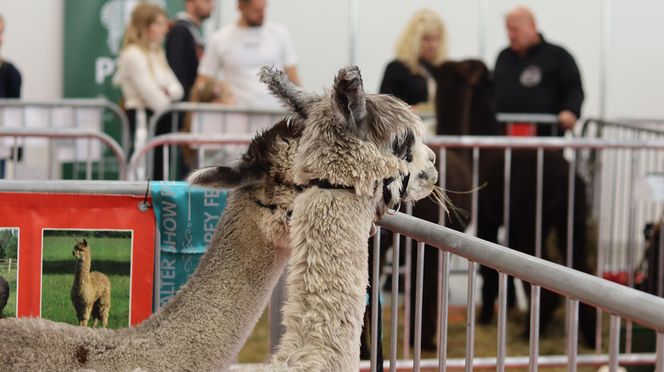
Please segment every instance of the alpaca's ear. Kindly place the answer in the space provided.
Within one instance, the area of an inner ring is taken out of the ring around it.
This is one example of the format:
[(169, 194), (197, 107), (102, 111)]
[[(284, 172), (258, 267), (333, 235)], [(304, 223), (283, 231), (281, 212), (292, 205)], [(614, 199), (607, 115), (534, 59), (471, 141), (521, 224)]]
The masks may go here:
[(274, 96), (280, 100), (287, 110), (306, 119), (308, 115), (309, 104), (319, 99), (316, 95), (306, 92), (300, 87), (291, 82), (285, 73), (273, 67), (263, 66), (259, 72), (259, 78), (261, 82), (265, 83)]
[(187, 178), (187, 182), (191, 185), (212, 188), (233, 188), (251, 185), (263, 182), (267, 175), (267, 171), (266, 167), (258, 163), (242, 163), (236, 167), (221, 166), (204, 168), (194, 172)]
[(82, 242), (84, 246), (87, 246), (87, 242), (85, 238), (84, 238)]
[(349, 66), (341, 69), (335, 78), (332, 93), (332, 104), (334, 112), (343, 120), (351, 131), (358, 132), (364, 124), (365, 119), (367, 115), (366, 98), (363, 87), (363, 83), (359, 68), (356, 66)]

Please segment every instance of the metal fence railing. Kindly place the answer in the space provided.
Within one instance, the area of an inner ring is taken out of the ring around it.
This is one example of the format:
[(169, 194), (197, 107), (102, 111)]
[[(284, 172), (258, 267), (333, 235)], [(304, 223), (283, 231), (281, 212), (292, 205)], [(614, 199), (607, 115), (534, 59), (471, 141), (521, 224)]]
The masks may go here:
[[(662, 197), (657, 195), (657, 184), (664, 179), (664, 153), (657, 151), (642, 151), (635, 148), (630, 150), (612, 152), (582, 151), (579, 155), (579, 172), (586, 180), (593, 214), (596, 218), (601, 213), (609, 214), (610, 218), (606, 218), (600, 228), (612, 237), (611, 241), (626, 240), (635, 240), (637, 248), (642, 246), (649, 225), (656, 225), (662, 216)], [(664, 140), (664, 120), (624, 119), (611, 121), (596, 119), (586, 119), (581, 127), (580, 136), (584, 138), (593, 138), (612, 141), (653, 142)], [(636, 263), (633, 256), (629, 254), (630, 248), (622, 244), (613, 244), (602, 258), (605, 270), (608, 274), (625, 283), (629, 282), (633, 285), (633, 277), (626, 275), (628, 267), (633, 267)], [(640, 255), (638, 249), (636, 257)]]
[(155, 151), (162, 151), (163, 155), (162, 159), (163, 161), (162, 166), (164, 179), (171, 179), (171, 148), (175, 145), (181, 145), (198, 146), (196, 161), (196, 167), (201, 167), (207, 165), (203, 161), (203, 146), (208, 145), (214, 145), (218, 147), (229, 146), (247, 146), (250, 142), (253, 136), (252, 134), (238, 135), (215, 135), (197, 134), (173, 133), (158, 136), (149, 140), (142, 148), (136, 150), (132, 155), (129, 162), (128, 171), (128, 178), (134, 180), (141, 180), (146, 178), (145, 169), (149, 169), (149, 155)]
[[(21, 142), (34, 140), (45, 141), (47, 150), (44, 155), (48, 166), (47, 171), (49, 180), (53, 178), (55, 164), (65, 158), (73, 161), (74, 170), (72, 174), (77, 175), (76, 167), (79, 161), (85, 161), (85, 179), (93, 179), (93, 159), (95, 159), (93, 147), (100, 144), (106, 147), (113, 155), (117, 163), (119, 179), (124, 179), (126, 172), (126, 157), (125, 153), (119, 144), (107, 134), (94, 130), (71, 128), (50, 128), (46, 129), (24, 128), (13, 129), (0, 127), (0, 139), (9, 149), (9, 154), (7, 179), (17, 179), (17, 172), (20, 167), (18, 150), (19, 151)], [(70, 143), (57, 150), (53, 144), (62, 140), (74, 140), (74, 144)], [(98, 171), (99, 178), (103, 178), (105, 161), (98, 162)], [(26, 168), (35, 168), (31, 165), (25, 165)], [(96, 152), (101, 153), (101, 148)], [(63, 156), (62, 151), (67, 152)]]
[(119, 121), (119, 126), (120, 143), (125, 152), (129, 149), (129, 123), (126, 115), (122, 109), (114, 103), (102, 98), (83, 98), (79, 99), (65, 99), (53, 101), (44, 101), (17, 99), (0, 99), (0, 127), (15, 128), (61, 128), (66, 127), (101, 131), (109, 133), (112, 128), (106, 128), (106, 113), (110, 114)]
[[(288, 114), (285, 110), (234, 107), (213, 103), (180, 102), (173, 104), (164, 110), (156, 113), (150, 119), (148, 125), (148, 141), (157, 135), (157, 125), (171, 127), (165, 132), (176, 133), (179, 127), (186, 127), (188, 132), (193, 134), (218, 135), (237, 135), (252, 134), (269, 127)], [(216, 157), (217, 161), (223, 162), (238, 156), (243, 152), (244, 147), (227, 145), (223, 154), (218, 153), (219, 147), (212, 148), (203, 146), (196, 149), (201, 158), (206, 157), (206, 153)], [(175, 174), (175, 167), (177, 160), (183, 158), (177, 153), (184, 150), (176, 146), (172, 146), (169, 152), (170, 158), (168, 162), (173, 168), (168, 171), (171, 175)], [(153, 167), (152, 154), (150, 154), (146, 167), (146, 175), (153, 175)], [(164, 133), (165, 129), (160, 126), (160, 132)]]
[[(501, 371), (507, 368), (527, 367), (531, 370), (537, 370), (537, 366), (567, 366), (569, 371), (575, 371), (577, 366), (608, 364), (611, 371), (616, 371), (619, 364), (655, 364), (659, 370), (664, 364), (664, 299), (654, 296), (547, 261), (502, 247), (404, 214), (398, 214), (394, 216), (386, 215), (379, 223), (384, 227), (417, 240), (417, 248), (421, 258), (425, 243), (438, 248), (442, 274), (439, 281), (440, 298), (443, 304), (440, 314), (440, 325), (437, 359), (421, 360), (421, 327), (416, 327), (414, 360), (397, 360), (396, 333), (395, 320), (398, 316), (398, 306), (393, 302), (390, 317), (393, 321), (389, 362), (385, 364), (392, 370), (407, 368), (418, 372), (421, 368), (454, 369), (495, 368)], [(500, 287), (497, 330), (497, 349), (495, 358), (476, 358), (473, 349), (475, 341), (475, 270), (469, 270), (466, 327), (466, 352), (464, 360), (447, 358), (448, 324), (449, 261), (452, 254), (467, 258), (472, 266), (479, 264), (490, 266), (500, 272)], [(509, 357), (506, 352), (507, 308), (506, 282), (508, 276), (513, 276), (532, 284), (530, 352), (527, 357)], [(568, 329), (566, 355), (539, 356), (538, 298), (541, 288), (549, 289), (568, 297)], [(609, 348), (608, 354), (586, 355), (577, 355), (578, 341), (577, 327), (579, 302), (587, 303), (611, 314)], [(653, 347), (653, 353), (619, 353), (621, 319), (638, 323), (657, 332), (657, 343)], [(422, 315), (422, 272), (424, 268), (423, 260), (417, 260), (417, 292), (414, 316), (419, 320)], [(374, 293), (373, 309), (377, 309), (380, 287), (372, 286)], [(363, 365), (364, 369), (376, 370), (376, 358)], [(374, 244), (374, 258), (379, 255), (379, 244)], [(372, 345), (376, 345), (377, 333), (372, 334)], [(371, 283), (378, 279), (375, 273)]]

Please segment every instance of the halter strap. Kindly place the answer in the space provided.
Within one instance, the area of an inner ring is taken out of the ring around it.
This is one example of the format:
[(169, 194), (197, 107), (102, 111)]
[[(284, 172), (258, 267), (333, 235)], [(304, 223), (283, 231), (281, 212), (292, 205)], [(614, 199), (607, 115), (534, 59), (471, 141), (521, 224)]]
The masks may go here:
[(316, 186), (322, 189), (331, 189), (346, 190), (353, 191), (355, 190), (354, 186), (343, 185), (333, 184), (328, 180), (324, 179), (313, 179), (309, 181), (309, 182), (306, 186), (307, 188), (310, 187)]

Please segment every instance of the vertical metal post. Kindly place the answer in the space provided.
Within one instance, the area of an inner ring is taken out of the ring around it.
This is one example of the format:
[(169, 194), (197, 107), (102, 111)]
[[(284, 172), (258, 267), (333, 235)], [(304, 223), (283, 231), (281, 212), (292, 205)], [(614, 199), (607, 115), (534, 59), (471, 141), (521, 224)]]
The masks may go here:
[(478, 203), (478, 198), (479, 176), (479, 160), (480, 155), (479, 151), (479, 147), (473, 147), (473, 154), (472, 152), (473, 160), (473, 165), (472, 172), (473, 170), (472, 181), (472, 191), (473, 189), (471, 205), (472, 220), (471, 224), (475, 226), (475, 230), (474, 235), (477, 236), (477, 225)]
[[(604, 173), (602, 169), (600, 169), (595, 173), (595, 177), (600, 177), (600, 182), (594, 182), (595, 187), (597, 187), (597, 194), (598, 192), (600, 202), (597, 203), (597, 218), (598, 224), (597, 247), (597, 266), (596, 271), (598, 276), (602, 278), (603, 274), (605, 255), (605, 250), (608, 244), (606, 246), (602, 244), (602, 237), (605, 236), (606, 223), (603, 223), (602, 213), (603, 209), (601, 205), (602, 189), (601, 185), (602, 185), (601, 179)], [(596, 320), (596, 333), (595, 352), (599, 354), (602, 349), (602, 312), (598, 307), (596, 310), (597, 315)], [(599, 148), (596, 152), (596, 159), (601, 160), (605, 153)]]
[(507, 281), (508, 279), (507, 274), (500, 272), (498, 277), (499, 281), (499, 290), (498, 313), (498, 317), (497, 352), (497, 371), (501, 372), (505, 371), (506, 344), (507, 324)]
[(657, 333), (656, 350), (656, 354), (655, 371), (656, 371), (660, 372), (664, 370), (664, 333), (660, 332)]
[(440, 326), (438, 338), (438, 350), (439, 372), (446, 372), (448, 329), (448, 311), (449, 289), (449, 269), (450, 253), (441, 250), (439, 254), (439, 270), (442, 274), (442, 280), (445, 284), (439, 285), (439, 296), (441, 300), (441, 305), (439, 315), (439, 322)]
[(371, 281), (371, 289), (372, 293), (371, 304), (372, 311), (371, 316), (371, 339), (370, 364), (371, 372), (376, 372), (378, 368), (377, 364), (378, 350), (378, 338), (382, 336), (378, 334), (379, 325), (378, 312), (378, 307), (380, 295), (380, 273), (381, 269), (380, 264), (380, 243), (381, 227), (377, 226), (376, 228), (376, 232), (373, 238), (373, 257), (372, 264), (373, 269)]
[(16, 179), (16, 173), (18, 158), (18, 137), (14, 135), (13, 140), (13, 146), (11, 151), (12, 157), (12, 170), (9, 174), (8, 180), (9, 179), (11, 180)]
[(168, 181), (170, 177), (168, 164), (169, 162), (169, 145), (165, 144), (162, 147), (162, 153), (163, 151), (162, 160), (162, 168), (163, 172), (162, 176), (164, 181)]
[(613, 0), (606, 0), (601, 2), (602, 6), (602, 28), (601, 37), (600, 60), (600, 69), (599, 90), (600, 94), (599, 99), (599, 109), (601, 118), (605, 118), (607, 115), (607, 100), (609, 68), (611, 40), (612, 12), (613, 4)]
[(418, 242), (417, 245), (416, 279), (415, 319), (414, 326), (414, 338), (414, 363), (413, 372), (419, 372), (421, 359), (421, 346), (422, 324), (422, 301), (423, 283), (424, 261), (424, 252), (425, 244), (422, 242)]
[(578, 345), (578, 315), (579, 301), (569, 298), (565, 298), (568, 305), (567, 309), (568, 321), (568, 336), (567, 340), (568, 372), (576, 372)]
[[(660, 297), (664, 297), (664, 238), (662, 235), (664, 232), (664, 216), (662, 216), (660, 222), (660, 231), (659, 246), (658, 245), (659, 252), (658, 259), (657, 288), (657, 295)], [(653, 246), (652, 249), (656, 249)]]
[(92, 139), (91, 137), (87, 137), (87, 151), (86, 170), (86, 180), (91, 180), (92, 178), (92, 158), (91, 154), (92, 150)]
[(618, 369), (619, 345), (620, 339), (620, 317), (615, 315), (611, 315), (610, 325), (609, 348), (609, 372), (616, 372)]
[[(576, 149), (572, 153), (572, 158), (569, 165), (568, 182), (567, 218), (567, 252), (566, 267), (573, 267), (574, 233), (574, 219), (575, 197), (575, 188), (576, 154)], [(579, 191), (584, 193), (584, 190)]]
[(529, 372), (536, 372), (538, 368), (539, 340), (539, 321), (540, 297), (541, 289), (538, 285), (531, 284), (531, 293), (530, 316), (530, 325), (529, 348)]
[[(403, 338), (402, 343), (403, 359), (410, 359), (410, 335), (412, 331), (410, 325), (410, 320), (412, 315), (411, 309), (413, 304), (411, 304), (411, 296), (412, 286), (411, 282), (412, 254), (413, 253), (412, 246), (413, 240), (409, 237), (405, 236), (405, 243), (404, 251), (405, 259), (405, 263), (402, 269), (400, 267), (400, 273), (404, 276), (403, 293), (403, 301), (404, 313), (403, 317), (405, 320), (403, 326)], [(408, 215), (412, 215), (412, 204), (408, 203), (406, 207), (406, 212)]]
[(503, 211), (503, 224), (505, 231), (505, 239), (504, 244), (509, 247), (510, 243), (510, 221), (511, 183), (511, 172), (512, 148), (506, 148), (505, 151), (504, 178), (504, 197), (503, 202), (504, 206)]
[(536, 186), (536, 226), (535, 257), (541, 257), (542, 253), (542, 220), (543, 200), (542, 202), (543, 194), (543, 148), (537, 148), (537, 163)]
[(479, 0), (479, 18), (478, 47), (479, 45), (478, 55), (482, 57), (485, 60), (487, 60), (486, 49), (486, 42), (489, 17), (489, 0)]
[(350, 37), (349, 64), (352, 66), (357, 65), (358, 61), (358, 48), (359, 26), (359, 0), (350, 0), (349, 4), (349, 8), (350, 14), (349, 13), (350, 25), (349, 24), (350, 31), (349, 33)]
[[(400, 234), (396, 233), (393, 233), (393, 251), (392, 274), (391, 306), (391, 326), (390, 349), (390, 372), (396, 372), (396, 366), (398, 347), (397, 340), (398, 330), (399, 282), (399, 270), (400, 242)], [(405, 323), (410, 322), (407, 318)]]
[(476, 273), (476, 263), (473, 261), (468, 261), (467, 309), (466, 330), (466, 345), (465, 368), (465, 372), (473, 372), (474, 347), (475, 310), (475, 303), (476, 291), (475, 287)]

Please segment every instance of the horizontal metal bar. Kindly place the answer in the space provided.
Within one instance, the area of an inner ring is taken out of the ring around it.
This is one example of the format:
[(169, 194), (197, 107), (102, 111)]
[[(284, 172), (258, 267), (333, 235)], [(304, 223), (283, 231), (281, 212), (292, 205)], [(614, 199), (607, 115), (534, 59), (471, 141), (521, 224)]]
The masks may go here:
[(250, 143), (254, 134), (238, 135), (219, 135), (199, 134), (169, 133), (152, 138), (142, 147), (134, 152), (130, 158), (128, 170), (128, 177), (131, 181), (136, 178), (136, 171), (140, 161), (151, 151), (158, 147), (168, 145), (214, 145), (245, 145)]
[(107, 134), (102, 132), (87, 129), (67, 128), (8, 128), (2, 127), (0, 130), (0, 137), (40, 138), (61, 139), (65, 138), (70, 139), (74, 139), (93, 138), (98, 140), (108, 147), (114, 154), (118, 162), (120, 179), (124, 179), (126, 175), (126, 157), (125, 153), (119, 144), (111, 137)]
[(496, 120), (502, 123), (507, 123), (524, 122), (540, 124), (557, 124), (559, 120), (558, 116), (553, 114), (539, 113), (497, 113)]
[(391, 230), (487, 266), (529, 282), (600, 308), (611, 313), (630, 319), (660, 332), (664, 330), (664, 299), (630, 288), (526, 254), (513, 250), (419, 219), (400, 213), (393, 215), (385, 215), (378, 224)]
[(115, 104), (103, 98), (75, 98), (71, 99), (49, 100), (41, 101), (43, 100), (29, 100), (8, 98), (10, 99), (0, 99), (0, 107), (25, 108), (31, 107), (50, 108), (64, 107), (79, 108), (90, 108), (109, 107)]
[(13, 192), (18, 193), (22, 192), (49, 193), (65, 193), (88, 194), (106, 194), (129, 195), (145, 195), (147, 187), (147, 181), (134, 182), (126, 181), (99, 181), (63, 180), (33, 181), (11, 180), (0, 180), (0, 192)]
[(575, 149), (627, 149), (631, 148), (643, 150), (644, 149), (664, 149), (664, 141), (658, 140), (644, 140), (575, 138), (527, 137), (489, 136), (434, 136), (425, 138), (425, 143), (432, 147), (453, 147), (466, 148), (470, 147), (491, 148), (529, 148), (562, 149), (568, 148)]
[(106, 109), (113, 112), (120, 121), (122, 128), (122, 148), (126, 151), (129, 145), (129, 121), (124, 111), (115, 103), (103, 98), (84, 98), (64, 99), (48, 101), (17, 99), (0, 99), (0, 108), (15, 108), (19, 109), (36, 108), (46, 108), (50, 109), (57, 108), (84, 109)]
[[(620, 365), (647, 365), (654, 364), (656, 355), (653, 353), (643, 353), (641, 354), (623, 354), (619, 356), (619, 361)], [(589, 354), (577, 356), (577, 365), (582, 366), (596, 366), (607, 364), (609, 359), (607, 354), (598, 355), (596, 354)], [(544, 367), (565, 367), (568, 361), (566, 355), (548, 355), (538, 357), (539, 366)], [(495, 369), (496, 363), (496, 358), (490, 357), (474, 358), (473, 363), (474, 369)], [(522, 357), (507, 357), (505, 360), (506, 368), (525, 368), (528, 364), (528, 356)], [(447, 359), (447, 368), (453, 370), (460, 370), (464, 369), (465, 359), (454, 358), (456, 359)], [(413, 360), (398, 360), (395, 367), (399, 371), (410, 371), (413, 364)], [(438, 367), (438, 359), (422, 359), (420, 365), (422, 369), (433, 369)], [(360, 371), (369, 371), (369, 361), (360, 361)]]

